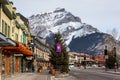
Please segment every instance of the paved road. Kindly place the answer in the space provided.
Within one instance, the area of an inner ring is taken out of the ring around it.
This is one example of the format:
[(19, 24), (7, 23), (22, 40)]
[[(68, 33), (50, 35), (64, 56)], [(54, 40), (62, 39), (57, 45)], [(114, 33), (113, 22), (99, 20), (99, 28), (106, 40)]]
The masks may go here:
[(93, 69), (85, 69), (87, 70), (83, 69), (73, 69), (70, 71), (70, 75), (72, 75), (78, 78), (78, 80), (120, 80), (120, 75), (113, 74), (107, 73), (106, 72), (101, 70), (102, 71), (98, 70), (94, 69), (96, 70)]

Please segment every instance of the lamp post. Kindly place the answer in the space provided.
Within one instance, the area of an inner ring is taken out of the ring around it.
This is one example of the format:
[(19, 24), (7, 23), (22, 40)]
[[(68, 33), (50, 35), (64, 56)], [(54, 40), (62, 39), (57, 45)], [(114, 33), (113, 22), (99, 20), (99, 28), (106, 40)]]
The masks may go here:
[(117, 72), (117, 63), (116, 52), (116, 47), (113, 48), (113, 49), (115, 60), (114, 67), (114, 71)]
[(33, 71), (36, 72), (37, 72), (37, 61), (36, 60), (37, 56), (35, 52), (35, 43), (36, 37), (33, 35), (31, 36), (32, 38), (29, 44), (30, 44), (31, 50), (33, 54)]
[(86, 69), (86, 55), (84, 53), (84, 69)]
[(107, 71), (107, 67), (109, 66), (107, 66), (108, 54), (107, 47), (106, 45), (104, 50), (105, 60), (105, 71)]
[(116, 53), (116, 47), (113, 48), (113, 49), (115, 60), (115, 62), (117, 62)]

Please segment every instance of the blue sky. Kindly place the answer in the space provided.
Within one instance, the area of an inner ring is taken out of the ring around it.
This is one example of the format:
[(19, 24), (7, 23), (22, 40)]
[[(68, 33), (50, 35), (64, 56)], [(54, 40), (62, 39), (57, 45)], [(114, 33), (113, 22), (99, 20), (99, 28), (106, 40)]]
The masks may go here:
[(79, 16), (84, 24), (85, 23), (86, 23), (91, 25), (97, 28), (101, 31), (106, 32), (114, 28), (116, 28), (118, 31), (120, 27), (120, 0), (10, 0), (13, 1), (14, 5), (17, 9), (17, 12), (19, 12), (23, 14), (24, 16), (28, 17), (32, 15), (33, 14), (38, 14), (43, 12), (47, 12), (54, 11), (56, 8), (61, 7), (66, 9), (66, 11), (68, 11), (75, 15), (75, 16)]

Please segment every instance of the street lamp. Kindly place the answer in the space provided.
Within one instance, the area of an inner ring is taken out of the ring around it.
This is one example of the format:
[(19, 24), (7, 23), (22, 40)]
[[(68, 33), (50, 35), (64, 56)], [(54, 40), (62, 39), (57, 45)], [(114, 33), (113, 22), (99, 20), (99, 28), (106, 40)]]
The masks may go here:
[(113, 48), (113, 49), (115, 60), (117, 63), (116, 54), (116, 47)]
[(36, 37), (34, 36), (32, 36), (32, 38), (30, 42), (29, 43), (31, 50), (33, 54), (33, 71), (36, 72), (37, 72), (37, 60), (36, 62), (37, 54), (35, 52), (35, 41)]
[(86, 69), (86, 55), (84, 53), (84, 69)]
[(107, 47), (106, 45), (104, 50), (105, 60), (105, 72), (107, 70), (107, 66), (108, 54)]
[(114, 47), (113, 49), (115, 60), (114, 67), (115, 71), (114, 69), (115, 73), (117, 70), (117, 62), (116, 51), (116, 47)]

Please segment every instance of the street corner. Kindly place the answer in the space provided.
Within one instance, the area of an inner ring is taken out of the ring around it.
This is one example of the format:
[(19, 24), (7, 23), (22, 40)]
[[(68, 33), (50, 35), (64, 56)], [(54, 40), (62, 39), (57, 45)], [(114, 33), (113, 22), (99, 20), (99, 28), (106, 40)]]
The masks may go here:
[(73, 76), (69, 76), (69, 78), (68, 76), (66, 80), (80, 80), (78, 79), (77, 78)]
[(62, 76), (64, 75), (60, 76), (51, 76), (51, 80), (80, 80), (75, 77), (67, 74), (68, 75), (66, 75)]
[(50, 80), (58, 80), (54, 77), (56, 76), (51, 76)]

